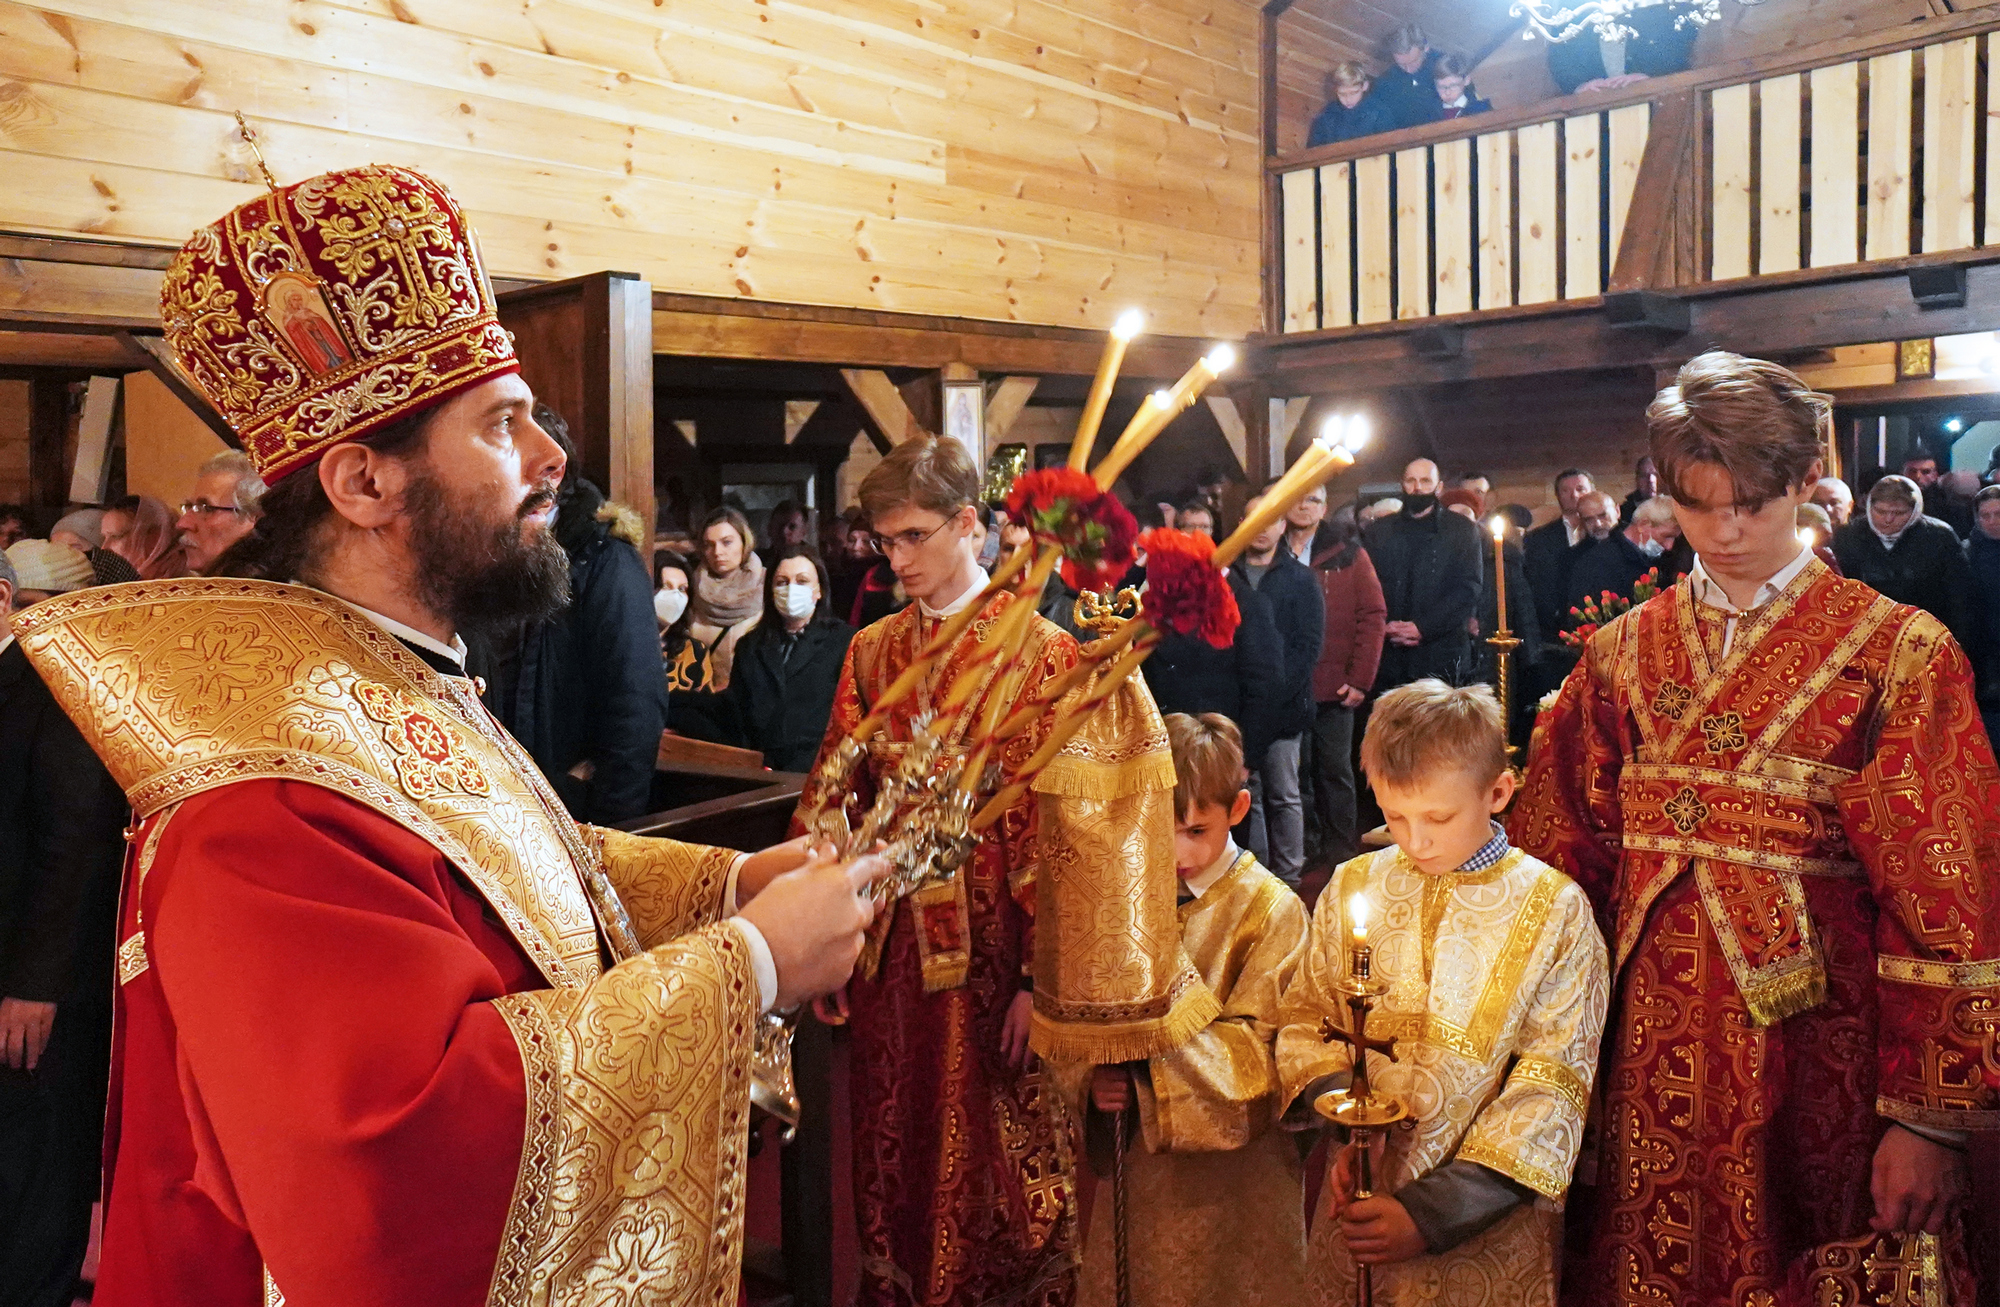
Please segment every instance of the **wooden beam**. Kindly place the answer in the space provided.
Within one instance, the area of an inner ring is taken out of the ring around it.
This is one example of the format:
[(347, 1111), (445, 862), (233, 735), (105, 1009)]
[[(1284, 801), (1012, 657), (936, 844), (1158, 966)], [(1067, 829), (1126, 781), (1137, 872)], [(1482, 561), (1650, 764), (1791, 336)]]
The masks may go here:
[(1247, 433), (1246, 422), (1233, 397), (1222, 395), (1210, 394), (1204, 397), (1239, 465), (1247, 468)]
[(2000, 395), (2000, 380), (1974, 378), (1957, 380), (1924, 379), (1901, 381), (1892, 384), (1854, 387), (1834, 387), (1827, 390), (1839, 406), (1873, 406), (1892, 403), (1978, 397)]
[(898, 445), (911, 438), (930, 434), (918, 422), (901, 392), (885, 373), (877, 370), (842, 368), (840, 374), (874, 430), (891, 445)]
[(989, 449), (1001, 443), (1035, 392), (1041, 380), (1035, 376), (1006, 376), (1001, 379), (986, 404), (985, 415), (986, 433)]
[(190, 382), (174, 362), (163, 338), (137, 336), (121, 330), (114, 337), (134, 359), (159, 380), (175, 398), (192, 412), (230, 448), (242, 449), (240, 439), (203, 393)]
[(1658, 287), (1663, 266), (1671, 270), (1679, 207), (1697, 202), (1689, 192), (1691, 158), (1699, 143), (1702, 124), (1698, 96), (1689, 92), (1662, 98), (1654, 112), (1622, 238), (1613, 232), (1619, 250), (1608, 287), (1614, 292)]
[(70, 477), (66, 459), (69, 405), (69, 384), (67, 380), (43, 378), (30, 381), (28, 501), (31, 506), (56, 507), (66, 503)]

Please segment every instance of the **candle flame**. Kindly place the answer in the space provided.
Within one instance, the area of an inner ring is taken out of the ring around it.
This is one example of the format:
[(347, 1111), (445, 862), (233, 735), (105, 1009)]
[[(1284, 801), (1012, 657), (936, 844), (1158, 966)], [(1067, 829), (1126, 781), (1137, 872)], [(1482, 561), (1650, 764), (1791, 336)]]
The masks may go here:
[(1219, 374), (1233, 366), (1236, 360), (1236, 349), (1226, 342), (1215, 346), (1202, 361), (1212, 373)]
[(1504, 516), (1496, 515), (1490, 520), (1489, 526), (1492, 536), (1497, 540), (1503, 539), (1506, 531), (1507, 521)]
[(1143, 331), (1145, 323), (1144, 313), (1136, 307), (1124, 311), (1117, 319), (1112, 329), (1112, 335), (1122, 342), (1128, 342)]
[(1148, 395), (1146, 402), (1156, 409), (1165, 409), (1170, 405), (1171, 399), (1169, 391), (1160, 388)]
[(1322, 424), (1319, 442), (1322, 446), (1330, 449), (1336, 446), (1344, 446), (1346, 419), (1339, 414), (1328, 416)]
[(1797, 536), (1801, 544), (1808, 549), (1813, 549), (1817, 547), (1817, 539), (1816, 534), (1812, 528), (1806, 527), (1798, 529)]
[(1368, 442), (1371, 432), (1370, 423), (1366, 416), (1358, 414), (1348, 420), (1344, 444), (1349, 451), (1358, 451)]
[(1368, 932), (1368, 904), (1364, 895), (1357, 893), (1350, 900), (1349, 913), (1355, 941), (1365, 943)]

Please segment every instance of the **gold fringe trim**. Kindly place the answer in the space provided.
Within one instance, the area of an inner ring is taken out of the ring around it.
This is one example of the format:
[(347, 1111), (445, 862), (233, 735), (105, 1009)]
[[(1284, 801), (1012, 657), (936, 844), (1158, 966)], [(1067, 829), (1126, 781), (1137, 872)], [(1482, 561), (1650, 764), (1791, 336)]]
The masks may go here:
[(1828, 997), (1828, 984), (1824, 968), (1817, 956), (1812, 956), (1808, 964), (1784, 976), (1769, 979), (1755, 978), (1742, 987), (1744, 999), (1753, 1023), (1761, 1027), (1769, 1026), (1787, 1018), (1810, 1010), (1826, 1002)]
[(1180, 1047), (1221, 1015), (1221, 1003), (1205, 985), (1192, 985), (1163, 1017), (1113, 1023), (1058, 1021), (1037, 1010), (1032, 1015), (1030, 1046), (1038, 1055), (1053, 1063), (1106, 1065), (1145, 1060)]
[(1096, 801), (1111, 801), (1148, 790), (1172, 790), (1176, 780), (1171, 754), (1163, 749), (1145, 753), (1123, 762), (1109, 763), (1068, 755), (1060, 755), (1047, 764), (1031, 785), (1033, 792)]

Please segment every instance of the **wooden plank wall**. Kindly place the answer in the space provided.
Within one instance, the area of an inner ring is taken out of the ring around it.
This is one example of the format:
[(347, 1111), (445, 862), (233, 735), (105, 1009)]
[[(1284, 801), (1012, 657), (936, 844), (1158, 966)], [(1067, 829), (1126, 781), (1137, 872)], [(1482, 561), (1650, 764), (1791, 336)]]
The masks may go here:
[(472, 213), (495, 275), (558, 278), (612, 267), (637, 272), (663, 290), (1077, 326), (1104, 326), (1127, 304), (1144, 306), (1161, 332), (1237, 336), (1259, 325), (1257, 5), (1246, 0), (554, 0), (508, 7), (477, 0), (301, 0), (283, 5), (209, 0), (53, 0), (37, 6), (0, 3), (0, 229), (169, 244), (256, 193), (251, 162), (228, 114), (240, 107), (257, 122), (281, 180), (366, 161), (415, 165), (444, 180)]

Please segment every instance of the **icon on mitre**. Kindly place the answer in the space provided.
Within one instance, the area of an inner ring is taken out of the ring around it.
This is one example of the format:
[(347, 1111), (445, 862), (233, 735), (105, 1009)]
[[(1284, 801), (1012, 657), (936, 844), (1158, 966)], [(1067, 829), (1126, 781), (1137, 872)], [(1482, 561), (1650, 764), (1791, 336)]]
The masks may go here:
[(312, 374), (321, 375), (352, 362), (352, 353), (342, 337), (318, 282), (295, 272), (282, 272), (271, 278), (262, 291), (262, 312), (289, 344), (296, 359)]

